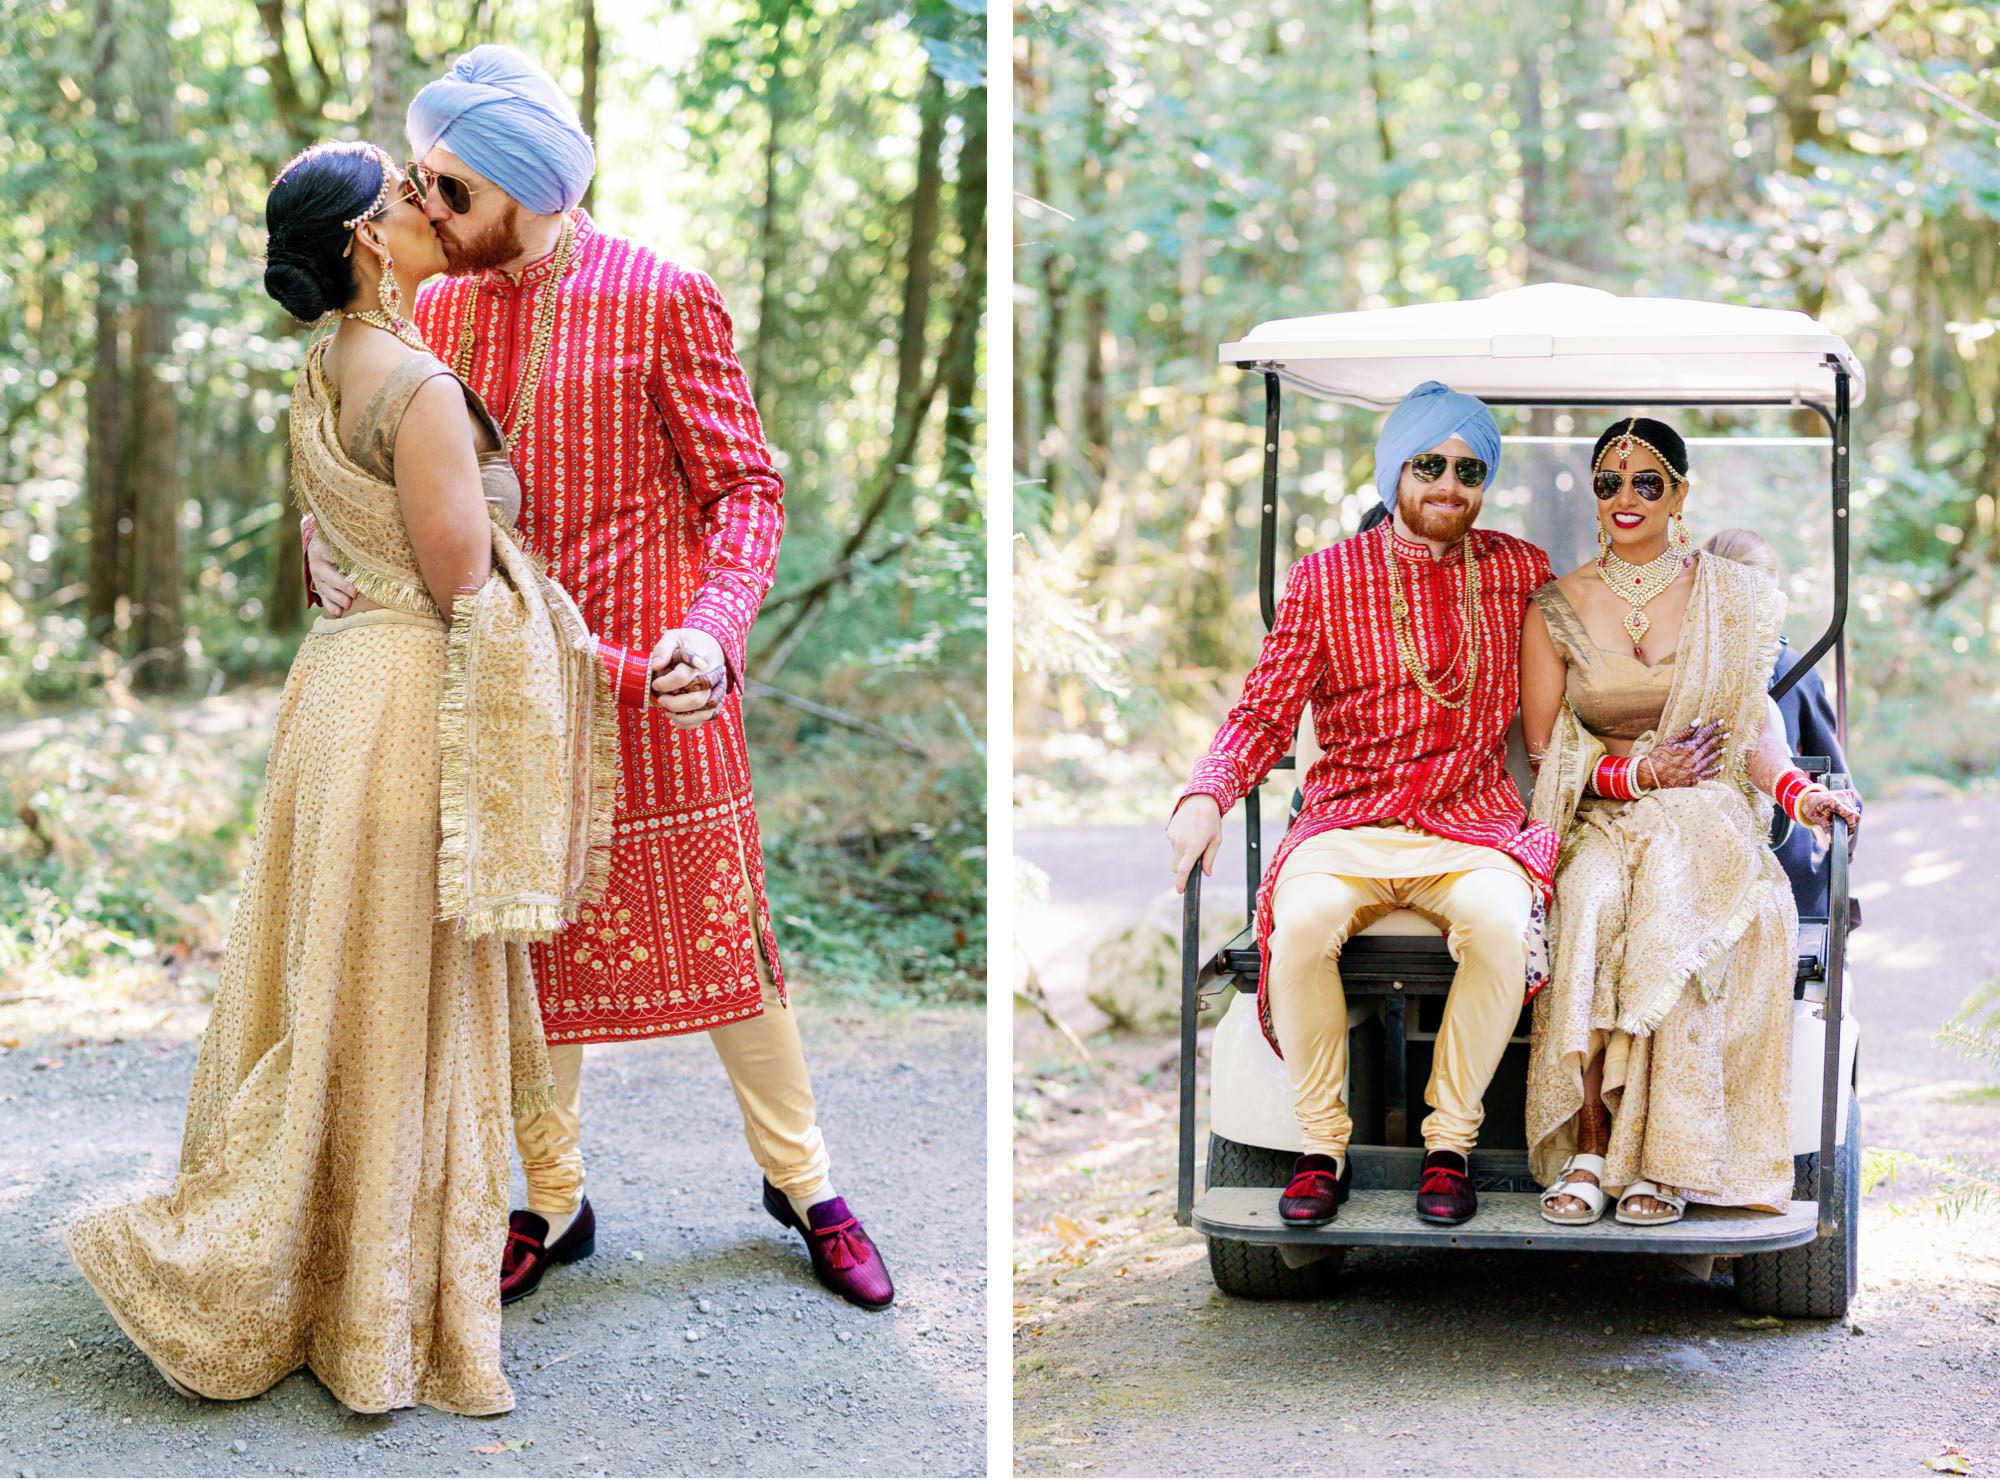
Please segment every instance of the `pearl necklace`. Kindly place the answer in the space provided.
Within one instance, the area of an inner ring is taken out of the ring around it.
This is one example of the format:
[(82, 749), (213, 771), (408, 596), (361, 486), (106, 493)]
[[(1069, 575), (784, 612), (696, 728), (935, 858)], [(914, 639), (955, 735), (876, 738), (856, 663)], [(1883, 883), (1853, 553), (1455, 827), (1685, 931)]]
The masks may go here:
[(1682, 570), (1692, 563), (1691, 540), (1677, 518), (1666, 547), (1661, 554), (1642, 564), (1631, 563), (1616, 555), (1600, 531), (1604, 546), (1595, 567), (1604, 583), (1631, 607), (1621, 625), (1632, 640), (1634, 655), (1643, 661), (1642, 640), (1652, 625), (1643, 608), (1671, 586)]

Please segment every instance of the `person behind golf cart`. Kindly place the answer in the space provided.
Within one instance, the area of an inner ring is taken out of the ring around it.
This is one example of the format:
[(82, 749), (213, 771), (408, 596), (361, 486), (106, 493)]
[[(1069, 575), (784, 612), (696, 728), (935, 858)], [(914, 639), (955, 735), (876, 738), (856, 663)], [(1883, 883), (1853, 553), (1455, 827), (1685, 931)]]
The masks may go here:
[(1497, 426), (1486, 405), (1432, 380), (1414, 389), (1385, 421), (1376, 449), (1376, 485), (1391, 522), (1303, 557), (1293, 566), (1271, 630), (1235, 704), (1178, 801), (1168, 829), (1178, 888), (1196, 864), (1211, 873), (1224, 811), (1260, 782), (1289, 746), (1308, 701), (1321, 754), (1304, 779), (1304, 805), (1273, 859), (1257, 901), (1257, 935), (1264, 962), (1257, 1003), (1264, 1034), (1287, 1065), (1304, 1146), (1278, 1207), (1288, 1226), (1331, 1223), (1353, 1185), (1346, 1151), (1352, 1123), (1343, 1097), (1348, 1023), (1337, 953), (1349, 935), (1397, 907), (1412, 907), (1443, 923), (1458, 966), (1436, 1041), (1416, 1212), (1428, 1223), (1461, 1224), (1478, 1208), (1468, 1162), (1483, 1118), (1482, 1100), (1517, 1023), (1527, 986), (1533, 919), (1544, 906), (1558, 846), (1555, 830), (1529, 820), (1506, 767), (1506, 734), (1518, 706), (1518, 641), (1531, 594), (1552, 578), (1546, 555), (1521, 539), (1473, 527), (1502, 448)]
[(1788, 1127), (1791, 990), (1798, 919), (1790, 884), (1770, 846), (1769, 796), (1806, 827), (1859, 818), (1859, 798), (1818, 786), (1793, 767), (1783, 729), (1767, 723), (1766, 691), (1785, 603), (1773, 579), (1750, 566), (1692, 547), (1681, 518), (1690, 476), (1684, 441), (1664, 422), (1630, 417), (1604, 430), (1590, 467), (1600, 522), (1600, 557), (1534, 594), (1521, 644), (1521, 716), (1537, 778), (1530, 815), (1564, 837), (1550, 920), (1553, 959), (1548, 989), (1535, 1000), (1526, 1111), (1530, 1168), (1543, 1185), (1542, 1216), (1560, 1225), (1595, 1222), (1614, 1193), (1619, 1222), (1648, 1225), (1678, 1221), (1689, 1202), (1777, 1211), (1789, 1205), (1794, 1175)]

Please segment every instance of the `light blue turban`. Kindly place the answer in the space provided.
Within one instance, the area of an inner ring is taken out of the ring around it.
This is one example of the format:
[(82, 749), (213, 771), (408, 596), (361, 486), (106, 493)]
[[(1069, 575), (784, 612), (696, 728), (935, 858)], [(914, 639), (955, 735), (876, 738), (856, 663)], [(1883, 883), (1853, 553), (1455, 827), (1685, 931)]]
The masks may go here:
[(464, 53), (445, 76), (424, 87), (409, 104), (405, 129), (416, 160), (440, 143), (531, 211), (549, 216), (570, 210), (582, 199), (595, 170), (594, 149), (569, 101), (549, 74), (513, 48), (488, 44)]
[(1413, 389), (1386, 418), (1376, 444), (1375, 481), (1382, 503), (1394, 515), (1402, 465), (1412, 457), (1435, 447), (1453, 436), (1461, 438), (1489, 467), (1489, 487), (1498, 470), (1502, 445), (1500, 432), (1489, 408), (1476, 397), (1456, 392), (1437, 380), (1428, 381)]

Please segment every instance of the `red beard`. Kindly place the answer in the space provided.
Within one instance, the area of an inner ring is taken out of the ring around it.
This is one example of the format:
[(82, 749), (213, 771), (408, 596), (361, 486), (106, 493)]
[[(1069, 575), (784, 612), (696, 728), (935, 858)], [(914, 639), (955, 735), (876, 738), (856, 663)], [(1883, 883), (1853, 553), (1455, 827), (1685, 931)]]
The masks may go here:
[(453, 237), (439, 228), (438, 236), (444, 251), (447, 275), (458, 277), (471, 276), (505, 266), (521, 257), (526, 249), (519, 233), (520, 208), (517, 202), (509, 201), (503, 214), (483, 230), (468, 238)]
[(1463, 538), (1475, 522), (1480, 509), (1480, 502), (1475, 498), (1466, 498), (1459, 510), (1449, 512), (1424, 505), (1429, 490), (1420, 489), (1414, 493), (1405, 492), (1400, 495), (1398, 509), (1404, 523), (1413, 534), (1422, 539), (1437, 541), (1448, 546)]

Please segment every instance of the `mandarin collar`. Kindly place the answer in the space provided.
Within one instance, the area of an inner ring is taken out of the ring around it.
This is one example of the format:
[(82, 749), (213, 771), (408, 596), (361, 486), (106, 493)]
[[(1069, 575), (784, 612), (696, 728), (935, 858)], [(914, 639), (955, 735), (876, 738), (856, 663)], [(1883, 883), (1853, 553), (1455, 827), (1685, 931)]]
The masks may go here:
[(1446, 548), (1441, 554), (1434, 557), (1429, 547), (1421, 542), (1404, 537), (1395, 527), (1392, 520), (1385, 525), (1389, 532), (1389, 542), (1393, 555), (1406, 561), (1422, 564), (1456, 565), (1462, 562), (1468, 536)]
[[(536, 286), (552, 278), (555, 268), (556, 249), (552, 247), (549, 253), (532, 263), (516, 277), (500, 269), (489, 270), (485, 277), (499, 286), (525, 288)], [(575, 225), (574, 241), (568, 268), (573, 272), (578, 266), (587, 242), (596, 234), (594, 224), (582, 207), (575, 207), (569, 214)]]

